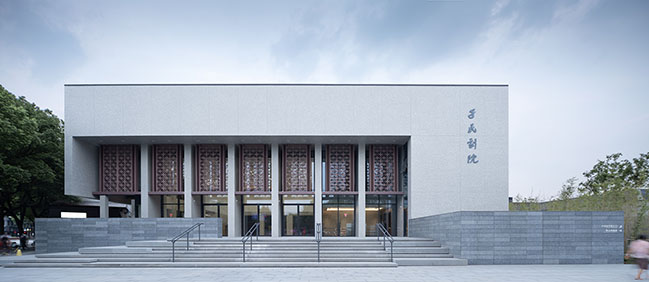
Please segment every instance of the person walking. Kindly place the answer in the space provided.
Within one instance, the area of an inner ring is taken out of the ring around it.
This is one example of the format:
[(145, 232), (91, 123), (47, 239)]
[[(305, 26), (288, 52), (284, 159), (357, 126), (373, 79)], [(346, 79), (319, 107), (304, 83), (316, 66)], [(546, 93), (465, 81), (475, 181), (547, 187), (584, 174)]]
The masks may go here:
[(20, 248), (23, 250), (21, 251), (25, 251), (27, 247), (27, 236), (24, 234), (23, 233), (20, 237)]
[(638, 266), (638, 271), (637, 275), (635, 279), (637, 280), (641, 280), (641, 275), (643, 271), (648, 269), (649, 263), (649, 242), (646, 241), (646, 235), (639, 235), (637, 239), (632, 242), (631, 243), (625, 256), (625, 258), (634, 257), (635, 261)]
[(8, 255), (10, 252), (11, 247), (10, 244), (11, 244), (9, 239), (5, 233), (0, 240), (1, 243), (0, 244), (2, 247), (2, 255)]

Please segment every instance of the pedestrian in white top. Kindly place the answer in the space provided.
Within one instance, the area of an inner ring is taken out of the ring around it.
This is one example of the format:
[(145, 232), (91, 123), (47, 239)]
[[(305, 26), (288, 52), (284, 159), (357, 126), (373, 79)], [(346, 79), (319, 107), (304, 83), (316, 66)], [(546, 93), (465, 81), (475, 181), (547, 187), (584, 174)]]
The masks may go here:
[(635, 261), (639, 268), (638, 273), (635, 279), (637, 280), (641, 280), (641, 275), (643, 271), (648, 269), (649, 263), (649, 242), (646, 241), (646, 237), (643, 235), (639, 235), (637, 239), (630, 244), (627, 252), (625, 256), (626, 258), (633, 257)]

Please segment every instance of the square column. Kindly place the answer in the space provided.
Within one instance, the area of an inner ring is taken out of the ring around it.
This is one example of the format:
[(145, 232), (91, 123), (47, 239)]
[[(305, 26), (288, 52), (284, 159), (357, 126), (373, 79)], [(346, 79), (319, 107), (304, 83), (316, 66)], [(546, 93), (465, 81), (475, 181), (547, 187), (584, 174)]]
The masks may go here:
[(280, 168), (279, 161), (279, 148), (278, 144), (271, 144), (271, 187), (272, 191), (271, 206), (272, 228), (272, 237), (280, 237), (281, 223), (280, 205), (279, 184), (279, 172)]
[[(406, 221), (406, 225), (409, 231), (409, 221), (412, 217), (412, 211), (411, 207), (412, 199), (412, 194), (411, 192), (413, 188), (412, 183), (412, 157), (412, 142), (410, 139), (407, 144), (407, 155), (408, 177), (407, 195), (408, 203), (408, 209)], [(407, 230), (404, 230), (404, 232), (403, 236), (408, 236), (408, 234)], [(405, 200), (404, 202), (404, 209), (405, 207)]]
[(100, 195), (99, 199), (100, 205), (100, 218), (108, 218), (109, 216), (109, 201), (107, 196), (105, 195)]
[(357, 179), (358, 186), (357, 187), (358, 191), (357, 208), (356, 207), (357, 213), (357, 237), (366, 237), (366, 216), (365, 212), (366, 202), (366, 193), (365, 189), (366, 183), (366, 166), (365, 159), (366, 161), (365, 144), (363, 143), (358, 144), (357, 163), (358, 178)]
[(236, 192), (235, 181), (236, 177), (235, 172), (235, 144), (227, 144), (227, 172), (226, 183), (228, 199), (228, 237), (241, 236), (240, 231), (241, 227), (240, 216), (238, 218), (236, 214), (241, 209), (237, 209), (237, 204), (235, 192)]
[(130, 217), (132, 218), (136, 218), (136, 201), (135, 199), (131, 199), (130, 203), (131, 209), (130, 211), (131, 213)]
[(151, 188), (150, 183), (150, 174), (151, 176), (150, 168), (151, 168), (150, 164), (149, 151), (150, 145), (146, 144), (140, 144), (140, 181), (141, 209), (140, 214), (141, 218), (153, 218), (160, 217), (160, 206), (159, 197), (148, 195)]
[(200, 206), (200, 200), (197, 202), (192, 196), (192, 191), (194, 190), (193, 171), (193, 163), (192, 144), (184, 144), (183, 168), (184, 192), (184, 218), (200, 217), (200, 213), (197, 214), (198, 209), (197, 206)]
[(315, 144), (314, 149), (315, 153), (314, 164), (314, 179), (315, 183), (314, 188), (315, 195), (314, 200), (315, 218), (314, 218), (316, 228), (318, 223), (322, 224), (322, 144)]

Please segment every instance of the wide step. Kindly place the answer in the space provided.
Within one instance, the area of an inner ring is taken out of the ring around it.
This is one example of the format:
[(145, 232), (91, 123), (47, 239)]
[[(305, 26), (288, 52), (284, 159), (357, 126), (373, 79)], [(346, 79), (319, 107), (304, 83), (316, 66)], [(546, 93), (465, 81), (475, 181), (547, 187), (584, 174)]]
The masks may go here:
[[(173, 252), (171, 243), (165, 240), (153, 241), (131, 241), (122, 246), (81, 248), (78, 252), (39, 254), (33, 259), (18, 261), (4, 267), (97, 267), (120, 268), (157, 267), (165, 268), (172, 267), (327, 267), (389, 267), (417, 265), (426, 266), (446, 266), (467, 265), (467, 260), (454, 258), (446, 247), (441, 246), (437, 241), (419, 238), (395, 238), (392, 251), (394, 260), (391, 259), (389, 242), (378, 241), (374, 238), (325, 238), (320, 244), (320, 262), (318, 262), (318, 245), (313, 238), (266, 238), (252, 241), (252, 251), (249, 241), (245, 248), (246, 262), (243, 262), (241, 240), (237, 238), (227, 239), (210, 239), (202, 240), (178, 241)], [(172, 263), (172, 253), (176, 254)]]

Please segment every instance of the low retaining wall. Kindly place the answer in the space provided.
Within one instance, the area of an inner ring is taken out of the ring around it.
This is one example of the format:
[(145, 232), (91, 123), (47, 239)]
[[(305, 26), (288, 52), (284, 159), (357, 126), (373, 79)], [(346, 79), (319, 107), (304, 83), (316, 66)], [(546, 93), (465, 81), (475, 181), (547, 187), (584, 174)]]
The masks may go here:
[[(220, 238), (222, 233), (221, 218), (91, 218), (79, 219), (57, 218), (37, 218), (35, 222), (36, 240), (36, 252), (40, 253), (74, 251), (84, 247), (110, 246), (123, 245), (128, 241), (145, 240), (161, 240), (170, 239), (186, 229), (197, 223), (205, 223), (201, 227), (201, 238)], [(190, 238), (197, 238), (199, 233), (195, 231), (190, 234)]]
[(623, 263), (624, 249), (624, 213), (620, 212), (473, 212), (463, 211), (411, 219), (409, 223), (409, 236), (431, 238), (439, 241), (450, 250), (455, 257), (467, 259), (470, 264), (604, 264)]

